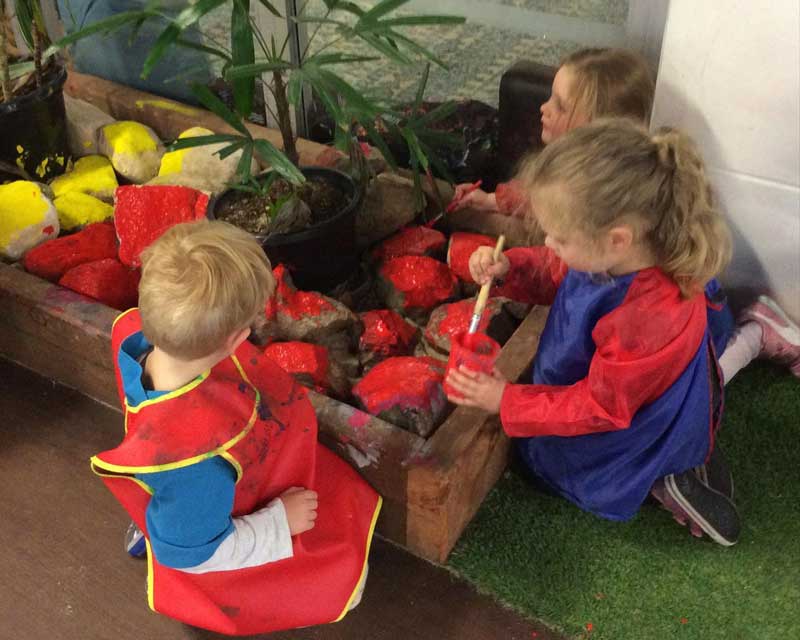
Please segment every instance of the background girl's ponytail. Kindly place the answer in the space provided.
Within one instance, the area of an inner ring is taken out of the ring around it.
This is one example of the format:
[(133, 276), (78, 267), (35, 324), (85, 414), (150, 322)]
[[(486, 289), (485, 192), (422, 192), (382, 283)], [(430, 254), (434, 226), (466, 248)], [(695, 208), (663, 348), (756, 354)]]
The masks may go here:
[[(599, 120), (571, 131), (546, 147), (541, 154), (527, 162), (520, 175), (523, 184), (531, 194), (533, 204), (544, 199), (550, 200), (549, 223), (565, 231), (577, 227), (592, 237), (618, 224), (631, 224), (637, 241), (646, 242), (655, 255), (659, 266), (676, 281), (685, 297), (693, 295), (724, 269), (730, 259), (731, 241), (727, 225), (715, 207), (703, 162), (693, 143), (686, 135), (672, 129), (664, 129), (651, 136), (641, 127), (626, 119)], [(565, 195), (559, 205), (548, 198), (547, 186), (563, 184)]]

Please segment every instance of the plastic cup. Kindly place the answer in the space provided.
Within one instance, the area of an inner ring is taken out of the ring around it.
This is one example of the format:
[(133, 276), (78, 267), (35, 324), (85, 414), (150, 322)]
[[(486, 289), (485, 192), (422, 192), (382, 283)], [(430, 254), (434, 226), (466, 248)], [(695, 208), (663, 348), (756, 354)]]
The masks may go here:
[[(491, 375), (501, 350), (500, 344), (485, 334), (477, 332), (472, 334), (463, 332), (458, 334), (451, 339), (451, 346), (447, 368), (445, 374), (445, 381), (450, 371), (463, 365), (470, 370)], [(461, 394), (445, 382), (443, 387), (446, 394), (452, 397), (460, 398)]]

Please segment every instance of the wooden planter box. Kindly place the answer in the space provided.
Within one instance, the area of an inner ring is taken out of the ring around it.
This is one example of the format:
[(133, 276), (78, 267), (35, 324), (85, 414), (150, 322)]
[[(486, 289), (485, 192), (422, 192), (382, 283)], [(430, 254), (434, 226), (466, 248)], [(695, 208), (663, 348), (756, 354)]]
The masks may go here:
[[(443, 562), (483, 500), (506, 467), (510, 442), (500, 427), (497, 417), (490, 417), (480, 410), (458, 407), (429, 439), (425, 439), (350, 406), (311, 391), (309, 395), (318, 415), (321, 440), (353, 464), (385, 500), (378, 526), (380, 534), (431, 561)], [(0, 264), (0, 354), (29, 368), (118, 409), (110, 343), (111, 326), (117, 311), (8, 265)], [(73, 95), (89, 101), (120, 119), (136, 119), (149, 125), (165, 138), (173, 137), (190, 126), (204, 126), (217, 131), (226, 129), (214, 115), (89, 76), (73, 75), (66, 88)], [(546, 308), (535, 307), (502, 349), (497, 367), (510, 379), (515, 380), (529, 368), (547, 315)], [(299, 146), (301, 155), (316, 157), (320, 146), (303, 140)], [(278, 133), (253, 125), (252, 132), (274, 140)]]

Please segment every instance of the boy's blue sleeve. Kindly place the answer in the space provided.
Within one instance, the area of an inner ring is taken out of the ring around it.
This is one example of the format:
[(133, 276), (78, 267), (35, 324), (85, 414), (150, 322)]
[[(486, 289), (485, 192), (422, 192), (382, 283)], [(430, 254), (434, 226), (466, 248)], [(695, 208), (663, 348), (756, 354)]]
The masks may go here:
[(160, 563), (171, 568), (182, 568), (193, 567), (206, 561), (213, 555), (217, 548), (234, 530), (231, 514), (233, 509), (236, 475), (232, 466), (220, 456), (183, 468), (155, 473), (137, 474), (137, 478), (149, 485), (154, 491), (146, 512), (146, 519), (152, 551)]

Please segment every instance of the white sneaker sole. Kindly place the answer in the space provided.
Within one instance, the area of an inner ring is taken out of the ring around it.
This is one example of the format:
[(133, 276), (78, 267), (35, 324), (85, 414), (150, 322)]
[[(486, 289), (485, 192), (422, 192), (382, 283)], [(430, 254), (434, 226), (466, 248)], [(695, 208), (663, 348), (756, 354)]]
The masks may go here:
[[(689, 502), (685, 500), (677, 487), (672, 474), (664, 478), (665, 488), (671, 496), (686, 512), (714, 542), (727, 547), (735, 545), (735, 541), (730, 541), (722, 537), (711, 524), (696, 511)], [(710, 486), (709, 490), (714, 491)]]

